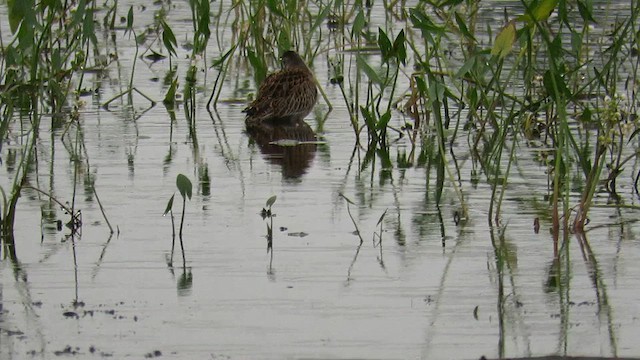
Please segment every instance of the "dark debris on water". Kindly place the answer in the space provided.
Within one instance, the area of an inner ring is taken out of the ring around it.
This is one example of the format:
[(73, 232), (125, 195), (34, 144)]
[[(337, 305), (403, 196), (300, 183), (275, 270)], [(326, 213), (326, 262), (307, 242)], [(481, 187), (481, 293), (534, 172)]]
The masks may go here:
[(153, 358), (162, 356), (162, 352), (159, 350), (153, 350), (155, 351), (145, 354), (144, 358)]

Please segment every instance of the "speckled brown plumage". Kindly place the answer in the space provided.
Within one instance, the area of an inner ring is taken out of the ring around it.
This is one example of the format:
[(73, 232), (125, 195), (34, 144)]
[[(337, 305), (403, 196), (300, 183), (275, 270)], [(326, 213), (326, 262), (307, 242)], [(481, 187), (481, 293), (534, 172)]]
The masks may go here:
[(287, 51), (282, 56), (283, 69), (268, 76), (260, 86), (256, 98), (243, 112), (247, 113), (246, 122), (247, 126), (258, 126), (264, 122), (291, 124), (302, 120), (313, 108), (317, 99), (317, 89), (313, 74), (298, 54), (293, 51)]

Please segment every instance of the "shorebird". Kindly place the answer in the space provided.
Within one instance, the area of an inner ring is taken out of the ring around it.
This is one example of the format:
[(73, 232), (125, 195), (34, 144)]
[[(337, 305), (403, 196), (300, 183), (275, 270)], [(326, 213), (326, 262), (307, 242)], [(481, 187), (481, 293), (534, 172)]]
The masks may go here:
[(269, 75), (260, 86), (255, 100), (242, 111), (247, 114), (245, 122), (249, 125), (259, 125), (265, 122), (270, 122), (274, 124), (293, 124), (302, 121), (304, 117), (310, 113), (316, 103), (318, 95), (314, 75), (298, 54), (293, 51), (287, 51), (282, 56), (282, 70)]

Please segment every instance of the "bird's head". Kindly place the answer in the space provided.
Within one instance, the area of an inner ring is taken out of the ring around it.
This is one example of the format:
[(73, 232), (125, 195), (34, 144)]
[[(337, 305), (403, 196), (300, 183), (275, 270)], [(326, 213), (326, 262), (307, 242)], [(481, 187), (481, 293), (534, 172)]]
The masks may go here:
[(300, 68), (306, 69), (307, 67), (302, 58), (294, 51), (286, 51), (281, 57), (283, 69), (287, 69)]

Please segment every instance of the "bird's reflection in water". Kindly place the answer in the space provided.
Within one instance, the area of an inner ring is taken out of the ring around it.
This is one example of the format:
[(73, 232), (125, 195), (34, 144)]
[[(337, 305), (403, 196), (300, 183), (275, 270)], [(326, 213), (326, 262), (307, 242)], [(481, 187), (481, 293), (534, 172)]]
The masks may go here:
[(279, 122), (276, 120), (259, 121), (254, 122), (247, 118), (246, 125), (246, 130), (251, 139), (258, 145), (262, 154), (270, 163), (280, 165), (282, 169), (282, 174), (285, 179), (296, 179), (306, 173), (314, 158), (317, 145), (317, 141), (315, 133), (307, 123), (302, 120), (291, 122)]

